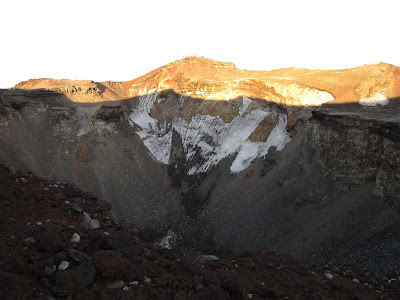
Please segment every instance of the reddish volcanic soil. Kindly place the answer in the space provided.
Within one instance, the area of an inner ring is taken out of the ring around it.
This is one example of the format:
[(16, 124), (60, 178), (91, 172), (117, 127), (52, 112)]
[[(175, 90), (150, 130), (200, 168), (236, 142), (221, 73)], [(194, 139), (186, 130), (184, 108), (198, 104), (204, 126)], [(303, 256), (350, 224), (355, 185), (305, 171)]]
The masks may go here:
[[(81, 192), (71, 185), (42, 180), (29, 173), (15, 172), (4, 166), (0, 166), (0, 299), (283, 299), (395, 299), (400, 297), (400, 286), (398, 280), (380, 280), (371, 278), (361, 270), (351, 269), (319, 270), (308, 267), (290, 256), (272, 253), (245, 253), (239, 257), (208, 261), (203, 265), (197, 262), (180, 259), (171, 251), (154, 244), (143, 244), (139, 239), (135, 230), (127, 227), (123, 221), (117, 222), (112, 220), (107, 203), (99, 202), (94, 196)], [(83, 216), (80, 208), (99, 221), (100, 229), (88, 229), (80, 224)], [(70, 263), (64, 271), (56, 269), (62, 261)], [(75, 232), (81, 237), (79, 242), (69, 241)]]
[[(187, 57), (161, 67), (135, 79), (123, 82), (104, 82), (98, 83), (88, 80), (60, 80), (47, 78), (24, 81), (16, 85), (14, 89), (47, 89), (65, 93), (70, 101), (75, 102), (87, 103), (122, 100), (137, 96), (143, 91), (148, 91), (159, 88), (166, 90), (173, 89), (178, 93), (183, 95), (188, 91), (218, 88), (230, 90), (229, 82), (240, 80), (246, 81), (246, 88), (239, 92), (255, 98), (264, 99), (265, 95), (261, 92), (266, 88), (265, 84), (271, 85), (270, 89), (274, 95), (279, 92), (275, 91), (276, 85), (280, 85), (285, 89), (292, 89), (291, 85), (311, 88), (328, 92), (335, 98), (330, 104), (357, 103), (360, 97), (365, 97), (377, 92), (384, 92), (389, 99), (397, 98), (400, 94), (400, 67), (384, 63), (366, 65), (354, 68), (339, 70), (312, 70), (301, 68), (290, 68), (267, 71), (256, 71), (239, 69), (232, 63), (227, 63), (199, 57)], [(266, 99), (273, 102), (278, 101), (268, 93)], [(284, 99), (283, 104), (292, 105), (289, 99)], [(195, 97), (202, 97), (200, 94)]]

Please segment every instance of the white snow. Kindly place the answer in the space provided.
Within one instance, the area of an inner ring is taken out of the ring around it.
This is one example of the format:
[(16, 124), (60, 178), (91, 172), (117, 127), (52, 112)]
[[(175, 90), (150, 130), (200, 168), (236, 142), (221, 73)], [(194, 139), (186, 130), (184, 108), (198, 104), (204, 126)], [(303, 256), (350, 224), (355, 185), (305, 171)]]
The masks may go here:
[(258, 157), (265, 156), (268, 154), (270, 147), (275, 146), (278, 151), (282, 150), (286, 144), (290, 141), (290, 135), (286, 132), (287, 116), (283, 114), (279, 114), (279, 120), (277, 124), (270, 134), (266, 142), (252, 142), (247, 140), (243, 142), (236, 157), (236, 158), (232, 164), (230, 169), (232, 173), (238, 173), (244, 170), (249, 167), (252, 161)]
[(287, 104), (295, 105), (308, 106), (318, 106), (323, 104), (334, 100), (333, 95), (326, 91), (324, 91), (314, 88), (309, 87), (293, 82), (266, 82), (266, 86), (274, 88), (276, 92), (283, 96), (286, 100)]
[(364, 97), (359, 99), (359, 104), (365, 106), (374, 106), (381, 105), (383, 106), (389, 104), (389, 100), (387, 96), (383, 93), (377, 92), (368, 97)]
[(249, 105), (252, 101), (250, 98), (244, 96), (243, 99), (243, 104), (240, 108), (239, 111), (239, 115), (241, 115), (246, 112), (247, 109)]
[(162, 247), (166, 249), (171, 249), (173, 248), (173, 244), (175, 243), (177, 236), (173, 231), (169, 230), (168, 229), (167, 235), (161, 239), (161, 240), (158, 244)]
[(132, 126), (137, 124), (141, 129), (136, 132), (143, 141), (146, 146), (155, 160), (167, 165), (170, 157), (170, 153), (172, 138), (172, 132), (167, 126), (166, 122), (159, 124), (158, 120), (152, 118), (149, 114), (157, 98), (158, 92), (146, 95), (140, 97), (138, 107), (132, 111), (129, 122)]
[[(143, 141), (154, 159), (164, 164), (169, 164), (172, 141), (172, 129), (179, 133), (186, 157), (186, 161), (190, 168), (187, 174), (192, 175), (205, 172), (217, 164), (223, 159), (238, 153), (230, 169), (232, 173), (237, 173), (247, 168), (255, 158), (267, 155), (270, 146), (276, 146), (277, 150), (281, 150), (291, 140), (285, 129), (287, 120), (285, 114), (279, 114), (279, 120), (266, 142), (252, 142), (247, 139), (264, 118), (271, 113), (261, 108), (253, 110), (246, 114), (247, 109), (252, 100), (243, 96), (243, 103), (239, 110), (239, 114), (229, 123), (225, 123), (220, 117), (196, 114), (189, 122), (179, 116), (175, 117), (171, 124), (161, 123), (157, 120), (150, 117), (150, 111), (157, 99), (158, 93), (140, 96), (137, 108), (132, 110), (130, 117), (130, 124), (141, 127), (136, 132)], [(180, 105), (184, 103), (184, 98), (180, 98)], [(199, 155), (203, 159), (198, 159)]]
[(188, 97), (189, 96), (181, 95), (180, 94), (179, 101), (179, 105), (181, 108), (183, 104)]

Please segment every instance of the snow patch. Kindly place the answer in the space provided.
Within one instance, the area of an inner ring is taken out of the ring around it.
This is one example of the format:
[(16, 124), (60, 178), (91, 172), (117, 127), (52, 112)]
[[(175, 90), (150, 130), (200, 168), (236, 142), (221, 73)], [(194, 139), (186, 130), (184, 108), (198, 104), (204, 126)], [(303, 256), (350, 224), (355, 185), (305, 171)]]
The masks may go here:
[(133, 110), (129, 118), (129, 122), (131, 126), (137, 125), (141, 128), (136, 132), (143, 141), (145, 145), (154, 159), (164, 164), (168, 164), (170, 156), (170, 152), (172, 144), (172, 132), (165, 122), (160, 124), (157, 120), (149, 116), (150, 111), (157, 99), (159, 92), (150, 94), (139, 97), (139, 103), (136, 109)]
[(168, 229), (167, 235), (161, 239), (161, 240), (158, 244), (162, 247), (166, 249), (172, 249), (177, 237), (177, 236), (173, 231), (169, 230)]
[(181, 108), (183, 104), (188, 97), (189, 96), (181, 95), (180, 94), (179, 101), (179, 105)]
[(275, 146), (278, 151), (282, 150), (284, 147), (291, 139), (289, 135), (286, 130), (287, 116), (283, 114), (279, 114), (279, 120), (277, 124), (270, 134), (266, 142), (252, 142), (247, 140), (242, 143), (236, 158), (232, 164), (230, 169), (232, 173), (238, 173), (248, 168), (254, 159), (267, 155), (270, 147)]
[(375, 106), (379, 105), (384, 106), (388, 104), (389, 104), (389, 100), (387, 96), (384, 93), (378, 92), (368, 97), (364, 97), (359, 99), (358, 103), (361, 105), (366, 106)]
[[(229, 123), (225, 123), (222, 119), (207, 115), (195, 115), (189, 123), (178, 116), (174, 121), (173, 128), (180, 134), (181, 139), (186, 155), (186, 160), (191, 167), (188, 172), (189, 175), (192, 175), (208, 171), (210, 168), (218, 164), (221, 160), (234, 154), (239, 150), (241, 146), (264, 118), (270, 113), (264, 110), (258, 109), (251, 112), (245, 116), (237, 116)], [(196, 159), (199, 155), (203, 161)]]
[[(229, 123), (225, 123), (220, 117), (196, 114), (189, 122), (178, 116), (169, 124), (153, 119), (150, 115), (150, 111), (157, 100), (158, 92), (139, 97), (139, 102), (137, 108), (132, 110), (129, 121), (131, 126), (138, 126), (139, 128), (136, 132), (143, 141), (154, 159), (164, 164), (169, 164), (172, 141), (172, 129), (180, 135), (186, 158), (186, 163), (191, 167), (188, 172), (189, 175), (199, 174), (207, 171), (223, 159), (238, 153), (230, 169), (232, 173), (237, 173), (245, 169), (258, 157), (265, 156), (271, 146), (275, 146), (280, 151), (291, 140), (286, 130), (287, 116), (279, 113), (279, 121), (271, 132), (266, 142), (252, 142), (247, 139), (264, 118), (271, 113), (260, 107), (245, 114), (252, 100), (243, 96), (243, 103), (239, 110), (239, 114)], [(181, 106), (185, 100), (182, 95), (178, 102)]]
[(277, 93), (283, 96), (286, 100), (287, 104), (295, 105), (308, 106), (318, 106), (323, 104), (334, 100), (333, 95), (326, 91), (319, 90), (315, 88), (304, 86), (297, 83), (287, 82), (282, 83), (280, 82), (266, 82), (266, 86), (273, 87)]
[(249, 105), (252, 101), (251, 99), (247, 97), (243, 97), (243, 105), (241, 106), (239, 110), (239, 114), (240, 116), (244, 113), (245, 113)]

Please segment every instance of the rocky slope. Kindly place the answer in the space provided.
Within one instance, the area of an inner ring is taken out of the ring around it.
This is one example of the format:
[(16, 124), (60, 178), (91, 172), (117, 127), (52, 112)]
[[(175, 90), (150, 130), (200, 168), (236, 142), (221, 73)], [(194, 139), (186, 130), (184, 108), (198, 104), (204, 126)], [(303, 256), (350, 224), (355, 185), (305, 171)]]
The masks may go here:
[(368, 65), (353, 69), (332, 71), (297, 69), (285, 69), (273, 71), (255, 71), (239, 70), (232, 64), (191, 57), (164, 66), (132, 81), (122, 82), (102, 82), (39, 79), (20, 83), (13, 89), (0, 91), (0, 162), (52, 179), (70, 182), (111, 202), (113, 214), (138, 228), (142, 237), (149, 241), (159, 240), (169, 232), (177, 236), (174, 246), (188, 257), (210, 251), (216, 254), (239, 253), (244, 250), (272, 250), (291, 254), (311, 264), (338, 266), (348, 265), (362, 267), (375, 274), (395, 273), (399, 268), (399, 196), (397, 184), (399, 177), (399, 105), (400, 85), (399, 68), (388, 64)]
[[(136, 232), (120, 221), (113, 220), (109, 212), (109, 205), (69, 184), (42, 180), (30, 173), (22, 172), (0, 165), (0, 208), (2, 212), (0, 222), (0, 298), (5, 299), (130, 299), (326, 299), (393, 299), (400, 296), (400, 287), (396, 279), (375, 279), (359, 269), (346, 268), (330, 270), (306, 267), (294, 258), (283, 254), (249, 252), (237, 257), (221, 259), (211, 256), (201, 256), (197, 262), (178, 258), (174, 253), (157, 245), (141, 243)], [(88, 213), (93, 219), (97, 221), (96, 226), (89, 226), (86, 217)]]

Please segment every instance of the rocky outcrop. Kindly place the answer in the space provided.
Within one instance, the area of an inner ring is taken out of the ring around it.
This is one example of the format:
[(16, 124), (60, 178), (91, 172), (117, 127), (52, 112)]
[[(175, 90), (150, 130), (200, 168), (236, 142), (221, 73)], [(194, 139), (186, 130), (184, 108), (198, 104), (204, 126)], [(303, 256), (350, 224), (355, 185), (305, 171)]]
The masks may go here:
[[(374, 183), (374, 193), (398, 209), (400, 202), (396, 181), (400, 178), (399, 165), (400, 120), (388, 120), (387, 115), (375, 116), (369, 119), (366, 111), (357, 111), (352, 114), (329, 110), (313, 111), (313, 121), (309, 123), (310, 129), (309, 135), (316, 153), (318, 164), (323, 172), (335, 178), (340, 184), (340, 189), (349, 190), (370, 183)], [(376, 114), (380, 111), (370, 110), (370, 114)]]

